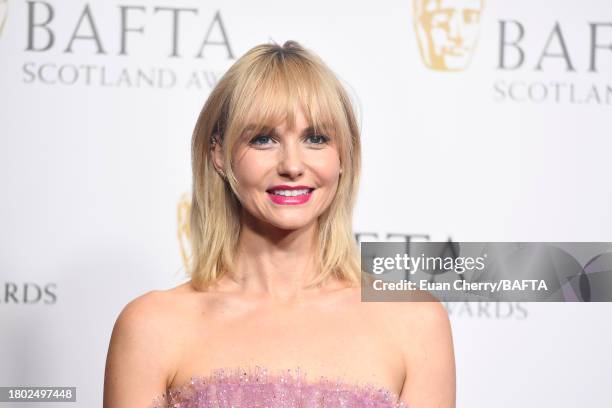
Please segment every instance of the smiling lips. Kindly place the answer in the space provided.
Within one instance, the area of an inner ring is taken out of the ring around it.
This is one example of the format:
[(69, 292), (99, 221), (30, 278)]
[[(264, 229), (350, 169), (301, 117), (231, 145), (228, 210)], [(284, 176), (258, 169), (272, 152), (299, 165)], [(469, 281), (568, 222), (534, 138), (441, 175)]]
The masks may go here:
[(306, 186), (295, 186), (279, 185), (267, 190), (268, 195), (274, 204), (285, 205), (297, 205), (305, 203), (310, 199), (314, 188)]

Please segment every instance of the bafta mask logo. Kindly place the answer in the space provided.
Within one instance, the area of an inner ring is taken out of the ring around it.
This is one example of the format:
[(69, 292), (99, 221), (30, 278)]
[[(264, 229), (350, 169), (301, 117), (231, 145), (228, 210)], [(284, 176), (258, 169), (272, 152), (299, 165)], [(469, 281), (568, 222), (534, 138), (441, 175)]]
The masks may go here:
[(190, 228), (189, 223), (191, 207), (191, 197), (188, 193), (184, 193), (180, 199), (177, 208), (177, 235), (180, 253), (183, 262), (183, 266), (187, 268), (189, 264), (189, 259), (191, 254), (191, 250), (189, 241), (190, 233)]
[(2, 33), (6, 20), (8, 12), (8, 0), (0, 0), (0, 35), (1, 37)]
[(480, 19), (485, 0), (413, 0), (413, 20), (419, 48), (423, 61), (428, 68), (440, 71), (458, 71), (466, 69), (469, 65), (478, 39)]

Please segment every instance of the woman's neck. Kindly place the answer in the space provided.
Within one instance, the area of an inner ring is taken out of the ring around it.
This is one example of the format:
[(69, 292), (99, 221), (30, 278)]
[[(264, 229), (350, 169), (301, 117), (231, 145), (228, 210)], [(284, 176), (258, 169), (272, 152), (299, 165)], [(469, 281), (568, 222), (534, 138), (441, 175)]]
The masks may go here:
[(235, 266), (236, 271), (231, 271), (230, 278), (245, 292), (257, 293), (278, 300), (287, 300), (304, 295), (304, 291), (313, 291), (304, 288), (317, 274), (316, 251), (317, 223), (314, 222), (299, 229), (291, 230), (282, 230), (268, 224), (264, 225), (256, 219), (243, 222), (238, 242)]

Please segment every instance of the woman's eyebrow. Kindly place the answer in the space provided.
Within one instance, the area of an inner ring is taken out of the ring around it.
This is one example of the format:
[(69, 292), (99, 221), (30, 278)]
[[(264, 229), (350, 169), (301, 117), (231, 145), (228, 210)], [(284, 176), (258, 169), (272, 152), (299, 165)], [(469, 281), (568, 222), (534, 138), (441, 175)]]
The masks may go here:
[[(248, 124), (244, 129), (244, 134), (247, 134), (255, 129), (260, 128), (262, 132), (269, 133), (273, 135), (279, 135), (275, 127), (263, 125), (265, 126), (254, 124)], [(305, 135), (313, 133), (317, 130), (315, 126), (308, 126), (301, 131), (301, 135)], [(320, 126), (318, 130), (323, 131), (327, 128), (324, 126)]]
[[(262, 129), (263, 131), (271, 133), (273, 135), (278, 135), (278, 133), (277, 128), (270, 126), (264, 126)], [(304, 135), (314, 132), (315, 128), (314, 126), (308, 126), (301, 131), (301, 134)], [(252, 125), (250, 125), (254, 128), (256, 126)]]
[(314, 133), (315, 129), (315, 127), (314, 126), (310, 126), (304, 129), (303, 128), (302, 134), (304, 135), (312, 133)]
[(328, 133), (332, 131), (330, 126), (324, 124), (317, 127), (318, 126), (310, 126), (302, 130), (302, 135), (318, 133), (320, 132), (323, 133)]
[(257, 128), (261, 129), (258, 131), (265, 132), (274, 132), (273, 128), (269, 126), (263, 126), (255, 124), (248, 124), (244, 129), (242, 133), (244, 135), (248, 134), (252, 131), (256, 130)]

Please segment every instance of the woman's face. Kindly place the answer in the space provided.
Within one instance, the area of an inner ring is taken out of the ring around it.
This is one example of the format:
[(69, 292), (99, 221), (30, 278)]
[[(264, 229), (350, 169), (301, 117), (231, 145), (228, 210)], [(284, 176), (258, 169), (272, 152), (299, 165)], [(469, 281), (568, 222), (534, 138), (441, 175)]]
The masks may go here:
[[(268, 129), (256, 134), (249, 132), (235, 145), (233, 170), (238, 183), (237, 189), (242, 205), (249, 215), (261, 221), (286, 230), (299, 229), (312, 223), (327, 209), (335, 196), (341, 171), (339, 155), (336, 145), (327, 134), (313, 132), (306, 120), (302, 110), (298, 110), (296, 117), (296, 127), (290, 131), (285, 122), (273, 129)], [(221, 149), (216, 149), (214, 156), (217, 168), (224, 168)]]

